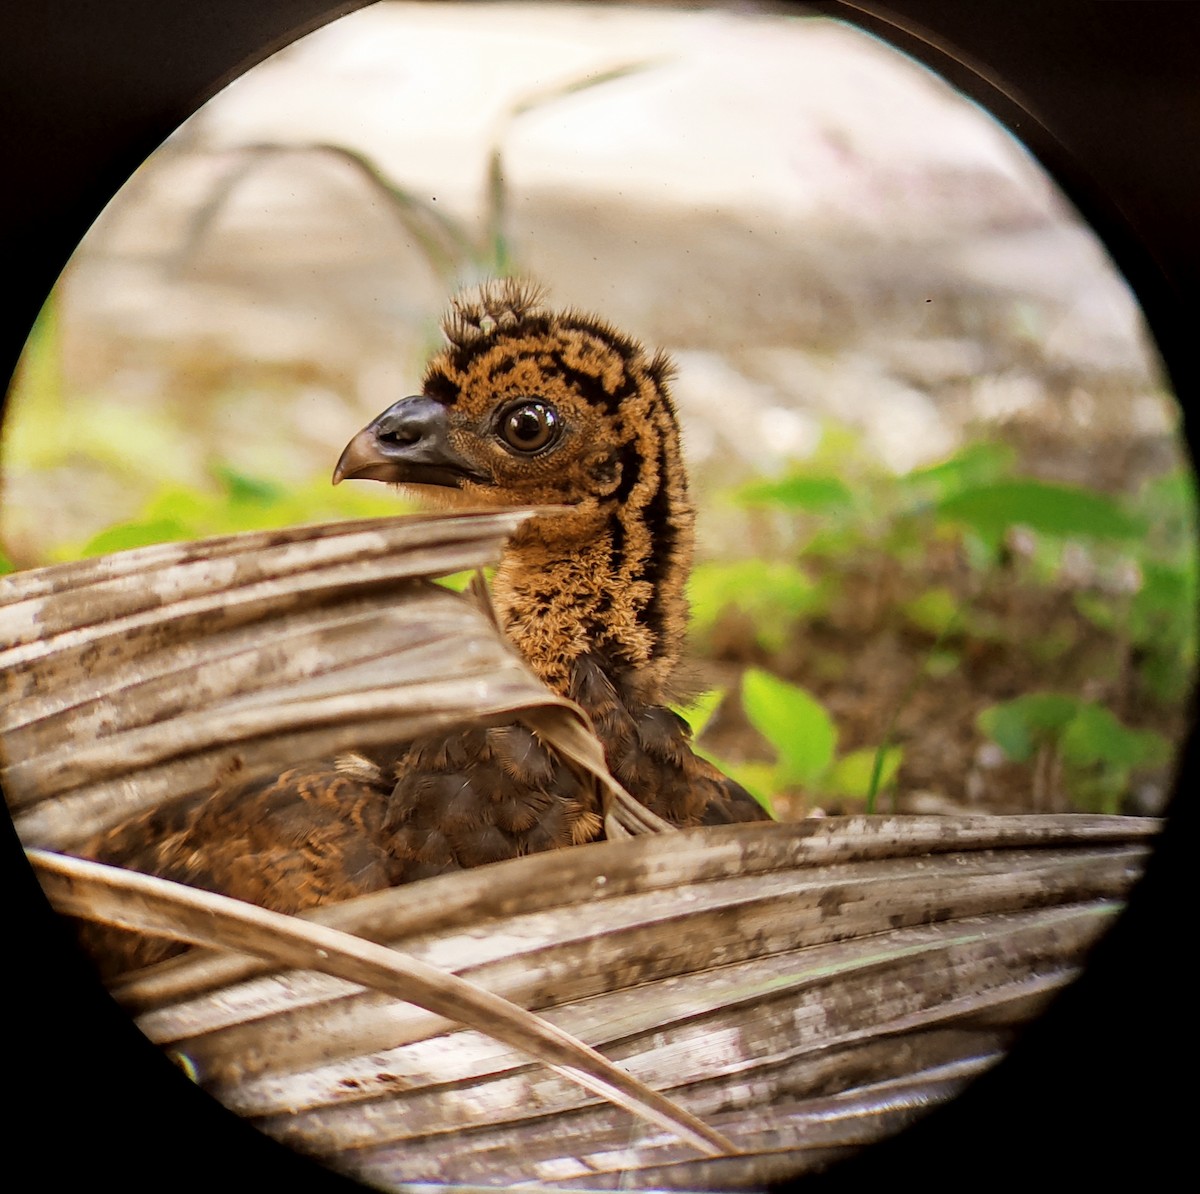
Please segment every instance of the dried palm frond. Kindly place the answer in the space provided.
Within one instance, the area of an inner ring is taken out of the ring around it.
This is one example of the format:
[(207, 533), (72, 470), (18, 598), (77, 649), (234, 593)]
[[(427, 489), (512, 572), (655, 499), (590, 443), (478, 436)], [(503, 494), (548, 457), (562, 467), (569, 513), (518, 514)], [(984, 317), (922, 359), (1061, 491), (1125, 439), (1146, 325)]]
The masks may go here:
[(640, 1082), (631, 1079), (596, 1052), (559, 1029), (468, 982), (400, 953), (336, 930), (150, 876), (33, 849), (28, 853), (52, 905), (65, 914), (83, 916), (130, 929), (165, 933), (180, 940), (250, 951), (276, 965), (298, 966), (383, 991), (461, 1024), (476, 1025), (492, 1036), (535, 1057), (577, 1084), (675, 1133), (703, 1153), (735, 1152), (729, 1141)]
[(368, 748), (469, 721), (506, 721), (523, 714), (562, 753), (593, 774), (606, 791), (610, 825), (626, 822), (632, 831), (663, 827), (613, 782), (580, 710), (542, 685), (498, 634), (489, 612), (429, 579), (494, 563), (504, 538), (529, 515), (507, 512), (368, 520), (151, 547), (0, 578), (0, 695), (0, 774), (19, 833), (27, 844), (65, 848), (150, 806), (212, 787), (215, 777), (237, 767), (248, 777), (296, 759), (328, 757), (351, 747)]
[[(842, 818), (637, 835), (658, 827), (611, 779), (582, 713), (541, 686), (501, 640), (485, 606), (429, 582), (431, 576), (487, 564), (523, 514), (491, 513), (353, 523), (152, 548), (0, 579), (0, 751), (12, 813), (52, 903), (68, 914), (174, 936), (204, 947), (127, 977), (113, 990), (147, 1036), (175, 1054), (208, 1091), (271, 1135), (379, 1186), (422, 1181), (709, 1188), (751, 1187), (814, 1168), (901, 1127), (1000, 1057), (1020, 1028), (1075, 974), (1140, 874), (1157, 822), (1113, 817)], [(200, 790), (232, 765), (253, 771), (468, 721), (525, 718), (608, 793), (609, 836), (636, 835), (412, 883), (294, 918), (54, 853), (144, 808)]]
[[(1090, 946), (1112, 921), (1143, 864), (1153, 823), (1102, 817), (928, 818), (855, 818), (684, 831), (521, 859), (360, 898), (312, 915), (311, 920), (363, 943), (374, 941), (525, 1008), (609, 1059), (733, 1147), (703, 1161), (686, 1132), (636, 1120), (572, 1080), (533, 1064), (539, 1054), (484, 1017), (437, 1005), (358, 970), (339, 969), (338, 959), (290, 956), (269, 933), (255, 957), (208, 954), (182, 957), (130, 978), (114, 991), (149, 1037), (177, 1055), (210, 1093), (275, 1137), (385, 1188), (421, 1181), (725, 1188), (805, 1171), (900, 1128), (1000, 1058), (1021, 1026), (1077, 974)], [(246, 939), (211, 928), (203, 940), (245, 950)], [(81, 910), (50, 883), (50, 897), (68, 912)], [(39, 858), (39, 874), (65, 864)]]

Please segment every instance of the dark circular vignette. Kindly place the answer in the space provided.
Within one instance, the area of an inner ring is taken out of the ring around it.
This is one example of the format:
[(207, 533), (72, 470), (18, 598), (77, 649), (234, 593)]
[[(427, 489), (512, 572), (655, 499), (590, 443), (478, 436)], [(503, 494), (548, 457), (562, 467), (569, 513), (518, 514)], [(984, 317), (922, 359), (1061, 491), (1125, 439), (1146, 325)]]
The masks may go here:
[[(1200, 7), (1153, 0), (1028, 0), (964, 5), (958, 0), (828, 1), (796, 7), (850, 20), (924, 62), (992, 112), (1034, 153), (1099, 234), (1137, 294), (1184, 410), (1193, 459), (1200, 358), (1191, 346), (1200, 296), (1200, 154), (1200, 103), (1193, 68), (1200, 42)], [(1083, 979), (1071, 987), (997, 1068), (911, 1130), (804, 1184), (804, 1189), (862, 1189), (868, 1181), (918, 1181), (934, 1189), (983, 1176), (993, 1182), (1092, 1180), (1107, 1189), (1122, 1177), (1171, 1173), (1184, 1156), (1183, 1103), (1165, 1086), (1186, 1046), (1184, 865), (1194, 822), (1195, 731), (1185, 751), (1167, 831), (1125, 915), (1097, 949)], [(0, 365), (7, 380), (41, 303), (90, 223), (137, 166), (196, 108), (231, 79), (305, 32), (364, 5), (313, 0), (210, 0), (202, 5), (123, 0), (92, 6), (31, 0), (8, 8), (0, 22), (0, 156), (7, 182), (0, 190), (0, 262), (4, 262), (10, 313), (0, 332)], [(4, 1026), (18, 1053), (9, 1069), (20, 1109), (8, 1135), (28, 1169), (62, 1184), (114, 1178), (127, 1190), (274, 1187), (358, 1189), (273, 1143), (192, 1086), (108, 998), (44, 901), (7, 819), (0, 817), (10, 938)]]

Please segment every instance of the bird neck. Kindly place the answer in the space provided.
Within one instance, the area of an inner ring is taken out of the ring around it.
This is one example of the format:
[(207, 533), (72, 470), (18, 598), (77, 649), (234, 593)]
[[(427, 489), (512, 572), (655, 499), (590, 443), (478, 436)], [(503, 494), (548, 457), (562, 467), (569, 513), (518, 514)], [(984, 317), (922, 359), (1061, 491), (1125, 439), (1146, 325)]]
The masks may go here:
[(584, 657), (598, 662), (623, 698), (640, 704), (666, 703), (670, 679), (682, 655), (688, 620), (686, 585), (692, 559), (694, 520), (673, 412), (666, 406), (638, 428), (638, 440), (620, 453), (611, 493), (591, 498), (565, 512), (532, 519), (509, 543), (493, 584), (494, 601), (508, 635), (544, 682), (564, 696), (571, 691), (574, 668)]

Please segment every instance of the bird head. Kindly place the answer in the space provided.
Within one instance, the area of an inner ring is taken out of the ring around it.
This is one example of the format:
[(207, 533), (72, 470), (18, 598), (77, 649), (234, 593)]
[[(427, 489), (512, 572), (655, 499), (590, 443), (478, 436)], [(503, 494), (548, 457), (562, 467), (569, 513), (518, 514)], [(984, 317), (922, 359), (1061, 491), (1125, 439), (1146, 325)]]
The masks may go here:
[(691, 560), (693, 521), (675, 414), (668, 392), (670, 362), (594, 316), (545, 309), (535, 288), (508, 279), (456, 300), (442, 326), (448, 343), (428, 364), (420, 394), (397, 401), (352, 438), (337, 465), (333, 479), (366, 478), (449, 494), (457, 505), (560, 507), (526, 523), (510, 542), (495, 579), (494, 594), (507, 628), (547, 682), (567, 685), (572, 660), (587, 653), (604, 658), (612, 670), (633, 675), (638, 686), (655, 688), (674, 665), (686, 626), (685, 583)]
[(600, 320), (576, 312), (554, 313), (543, 308), (535, 288), (509, 280), (484, 287), (477, 296), (457, 298), (443, 326), (449, 344), (429, 362), (420, 394), (397, 401), (358, 433), (345, 449), (334, 472), (334, 483), (349, 478), (374, 479), (410, 487), (454, 489), (459, 502), (487, 505), (562, 505), (597, 508), (627, 499), (638, 484), (657, 483), (642, 475), (654, 469), (657, 455), (647, 440), (647, 429), (666, 422), (674, 432), (674, 415), (665, 389), (670, 367), (664, 354), (649, 355), (639, 344)]

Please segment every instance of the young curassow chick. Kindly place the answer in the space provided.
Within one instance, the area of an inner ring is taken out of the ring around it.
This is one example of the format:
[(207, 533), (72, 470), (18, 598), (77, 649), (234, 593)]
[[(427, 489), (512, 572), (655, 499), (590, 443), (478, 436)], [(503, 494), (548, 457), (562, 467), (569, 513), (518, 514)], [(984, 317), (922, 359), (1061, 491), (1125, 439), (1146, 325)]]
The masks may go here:
[[(451, 492), (455, 505), (566, 507), (526, 522), (506, 546), (493, 584), (493, 601), (507, 635), (545, 683), (587, 710), (619, 783), (658, 815), (679, 826), (765, 819), (765, 814), (745, 790), (692, 752), (686, 727), (665, 704), (685, 639), (694, 522), (675, 414), (667, 390), (671, 364), (596, 318), (542, 309), (535, 290), (503, 281), (455, 303), (443, 327), (449, 344), (428, 365), (421, 394), (395, 403), (350, 441), (337, 466), (333, 481), (359, 477)], [(435, 735), (399, 746), (390, 759), (350, 757), (297, 767), (265, 782), (224, 785), (206, 799), (144, 816), (87, 843), (84, 854), (290, 912), (455, 869), (593, 840), (602, 835), (602, 814), (592, 788), (520, 723)], [(143, 941), (136, 962), (159, 956)]]

